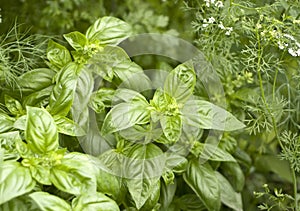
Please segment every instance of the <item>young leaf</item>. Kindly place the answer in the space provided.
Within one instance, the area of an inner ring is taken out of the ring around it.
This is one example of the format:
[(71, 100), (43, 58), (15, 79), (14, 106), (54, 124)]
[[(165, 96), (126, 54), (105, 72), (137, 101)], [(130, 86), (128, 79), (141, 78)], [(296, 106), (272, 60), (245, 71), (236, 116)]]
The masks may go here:
[(11, 114), (16, 115), (21, 115), (25, 114), (25, 112), (20, 102), (17, 100), (13, 98), (8, 95), (5, 95), (5, 105), (10, 112)]
[(93, 210), (114, 211), (119, 211), (119, 208), (115, 201), (114, 201), (105, 195), (101, 193), (97, 192), (98, 193), (87, 193), (83, 194), (72, 200), (72, 210), (75, 211)]
[(165, 164), (165, 158), (161, 149), (153, 144), (152, 143), (145, 145), (137, 144), (130, 148), (126, 156), (128, 157), (125, 161), (126, 176), (127, 180), (126, 181), (128, 189), (136, 206), (139, 210), (145, 203), (150, 196), (152, 192), (157, 185), (162, 174)]
[(49, 110), (51, 114), (56, 115), (66, 116), (68, 113), (72, 105), (75, 90), (78, 76), (77, 75), (77, 71), (79, 67), (76, 63), (70, 63), (62, 69), (58, 74), (56, 78), (56, 83), (50, 96), (49, 104), (48, 109)]
[(89, 27), (86, 33), (86, 37), (90, 40), (89, 41), (99, 40), (101, 45), (116, 45), (126, 38), (131, 35), (131, 26), (125, 22), (117, 18), (105, 16), (97, 20), (93, 25)]
[(29, 169), (26, 168), (20, 165), (20, 163), (12, 161), (6, 161), (1, 163), (0, 168), (0, 204), (2, 204), (16, 197), (24, 194), (30, 191), (34, 188), (35, 184), (35, 182), (31, 177)]
[(209, 211), (219, 210), (220, 208), (221, 203), (220, 190), (219, 184), (214, 170), (208, 164), (204, 164), (204, 165), (199, 163), (198, 160), (194, 159), (189, 162), (188, 168), (186, 172), (184, 173), (183, 177), (185, 181), (193, 190), (204, 204)]
[(50, 185), (52, 184), (50, 180), (50, 167), (48, 166), (39, 165), (35, 165), (33, 166), (29, 166), (31, 174), (34, 179), (41, 184), (46, 185)]
[(11, 117), (4, 113), (0, 113), (0, 133), (2, 133), (7, 131), (11, 129), (12, 127), (13, 129), (13, 126), (15, 119)]
[(57, 71), (58, 71), (64, 66), (68, 63), (72, 61), (71, 56), (68, 50), (63, 46), (51, 40), (50, 40), (48, 44), (47, 53), (47, 58), (50, 62), (50, 67)]
[(192, 94), (194, 90), (194, 87), (196, 83), (196, 74), (195, 74), (193, 65), (191, 61), (189, 61), (178, 66), (168, 75), (164, 84), (164, 91), (169, 95), (175, 98), (178, 104), (179, 103), (183, 103), (187, 101), (188, 99)]
[(45, 109), (32, 107), (27, 107), (27, 116), (26, 123), (25, 138), (27, 142), (30, 149), (35, 152), (40, 153), (45, 153), (57, 149), (59, 144), (58, 141), (58, 135), (56, 125), (53, 118), (52, 117)]
[(185, 123), (192, 126), (199, 127), (205, 129), (214, 129), (224, 131), (231, 131), (241, 129), (245, 127), (245, 125), (234, 117), (232, 114), (221, 108), (207, 101), (201, 100), (191, 100), (186, 102), (182, 110), (183, 116)]
[(69, 211), (71, 210), (71, 206), (64, 200), (54, 195), (52, 195), (46, 192), (39, 191), (32, 193), (28, 196), (34, 200), (34, 201), (42, 211), (53, 211), (57, 210), (62, 211)]
[(93, 93), (90, 99), (89, 105), (95, 112), (100, 113), (106, 110), (104, 109), (112, 106), (112, 102), (115, 92), (115, 90), (110, 88), (100, 88), (99, 90)]
[(181, 133), (182, 123), (181, 118), (179, 115), (169, 116), (165, 115), (161, 117), (160, 122), (164, 134), (169, 142), (164, 144), (172, 144), (178, 141), (180, 137)]
[(2, 160), (17, 160), (21, 157), (20, 156), (16, 148), (16, 142), (21, 140), (20, 136), (18, 131), (14, 131), (10, 132), (2, 133), (0, 135), (0, 149), (1, 153), (0, 158), (0, 164)]
[(71, 136), (81, 136), (85, 135), (85, 131), (76, 123), (72, 120), (66, 117), (60, 116), (59, 115), (55, 115), (54, 118), (54, 120), (56, 124), (58, 132), (64, 134)]
[(81, 33), (77, 31), (69, 33), (68, 34), (64, 34), (63, 36), (68, 42), (76, 51), (79, 50), (83, 49), (86, 44), (87, 46), (88, 42), (88, 41), (84, 34)]
[(236, 211), (242, 211), (243, 209), (241, 194), (234, 191), (234, 190), (231, 185), (228, 181), (223, 175), (218, 172), (216, 172), (217, 179), (220, 186), (221, 194), (221, 199), (222, 203)]
[[(31, 92), (31, 93), (36, 91), (41, 90), (52, 85), (52, 80), (56, 73), (52, 69), (46, 68), (40, 68), (29, 71), (23, 74), (19, 77), (17, 79), (17, 83), (22, 91), (23, 92)], [(38, 78), (38, 82), (37, 80)]]
[(71, 194), (78, 195), (83, 194), (88, 192), (92, 193), (96, 193), (96, 179), (95, 172), (92, 165), (89, 162), (89, 157), (79, 153), (71, 153), (67, 155), (62, 160), (60, 165), (57, 165), (52, 168), (51, 169), (50, 179), (54, 186), (63, 191)]
[(113, 107), (106, 116), (102, 127), (102, 134), (104, 135), (125, 129), (133, 126), (137, 124), (145, 124), (149, 122), (150, 120), (150, 113), (149, 108), (148, 110), (149, 105), (146, 100), (141, 100), (137, 98), (130, 101), (132, 102), (121, 103)]

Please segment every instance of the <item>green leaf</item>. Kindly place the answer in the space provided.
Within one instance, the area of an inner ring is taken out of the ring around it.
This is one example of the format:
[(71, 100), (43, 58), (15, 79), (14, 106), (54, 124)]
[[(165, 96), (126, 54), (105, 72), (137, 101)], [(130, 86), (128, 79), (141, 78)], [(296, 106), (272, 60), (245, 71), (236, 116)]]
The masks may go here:
[(216, 145), (205, 143), (195, 142), (193, 148), (192, 147), (192, 152), (196, 157), (201, 158), (205, 160), (219, 161), (224, 162), (236, 162), (235, 158), (229, 153), (221, 149)]
[(28, 205), (27, 201), (22, 198), (24, 197), (16, 197), (18, 198), (14, 198), (5, 203), (1, 205), (0, 206), (0, 211), (29, 211), (27, 210), (38, 211), (36, 210), (32, 210)]
[(89, 27), (86, 33), (86, 37), (90, 40), (89, 41), (99, 40), (101, 45), (116, 45), (126, 38), (131, 35), (131, 26), (125, 22), (117, 18), (105, 16), (97, 20), (93, 25)]
[(197, 195), (193, 194), (186, 194), (175, 200), (174, 201), (175, 206), (181, 210), (186, 211), (202, 211), (207, 210), (205, 206), (201, 201)]
[(82, 136), (86, 134), (84, 130), (76, 123), (72, 120), (66, 117), (61, 116), (57, 115), (55, 115), (54, 118), (54, 120), (56, 124), (58, 132), (64, 134), (71, 136)]
[(46, 68), (37, 68), (39, 69), (34, 69), (21, 75), (21, 76), (17, 78), (17, 83), (20, 88), (22, 91), (23, 92), (33, 92), (44, 89), (44, 88), (48, 87), (53, 84), (52, 80), (56, 73), (52, 69)]
[(184, 157), (180, 155), (174, 153), (168, 152), (166, 154), (166, 167), (170, 169), (174, 172), (179, 174), (185, 172), (187, 168), (188, 160)]
[[(239, 164), (238, 163), (228, 162), (224, 162), (223, 164), (222, 162), (220, 167), (221, 167), (223, 175), (225, 175), (228, 179), (236, 191), (240, 192), (243, 190), (245, 183), (245, 177), (243, 172)], [(266, 167), (265, 164), (264, 167)]]
[(80, 50), (84, 48), (84, 46), (88, 44), (88, 41), (84, 34), (81, 33), (77, 31), (73, 32), (67, 34), (64, 34), (63, 36), (67, 41), (76, 51)]
[(93, 93), (90, 99), (89, 105), (95, 112), (100, 113), (106, 110), (104, 109), (112, 106), (112, 102), (115, 92), (115, 90), (110, 88), (100, 88), (99, 90)]
[(46, 192), (38, 191), (33, 193), (32, 193), (28, 196), (34, 200), (34, 201), (42, 211), (69, 211), (71, 210), (71, 206), (64, 200), (54, 195), (52, 195)]
[(245, 125), (234, 117), (232, 114), (221, 108), (207, 101), (201, 100), (191, 100), (186, 102), (182, 110), (183, 115), (185, 123), (192, 126), (199, 127), (205, 129), (214, 129), (224, 131), (231, 131), (241, 129), (245, 127)]
[(56, 83), (50, 96), (49, 104), (48, 109), (49, 110), (51, 114), (56, 115), (66, 116), (71, 108), (74, 96), (74, 93), (76, 88), (77, 78), (78, 78), (77, 73), (79, 66), (75, 63), (70, 63), (62, 69), (58, 74), (56, 78)]
[(45, 166), (38, 164), (36, 165), (32, 166), (29, 166), (31, 174), (34, 179), (41, 184), (46, 185), (50, 185), (52, 184), (50, 180), (50, 166)]
[(53, 118), (52, 117), (45, 109), (32, 107), (27, 107), (27, 118), (26, 123), (25, 138), (30, 149), (35, 152), (40, 153), (45, 153), (57, 149), (59, 145), (58, 140), (58, 134), (57, 130), (56, 125)]
[(106, 116), (101, 130), (103, 135), (104, 135), (125, 129), (133, 126), (137, 124), (145, 124), (149, 122), (150, 120), (150, 113), (149, 108), (148, 110), (149, 105), (146, 100), (141, 100), (138, 98), (134, 98), (131, 102), (121, 103), (113, 107)]
[(51, 172), (50, 179), (54, 186), (60, 190), (71, 194), (78, 195), (83, 194), (88, 192), (92, 193), (96, 192), (96, 178), (95, 171), (90, 163), (89, 157), (87, 155), (78, 153), (70, 153), (65, 156), (62, 160), (60, 165), (57, 165), (51, 168)]
[(13, 131), (11, 132), (1, 133), (0, 136), (0, 149), (3, 154), (0, 153), (1, 154), (0, 158), (0, 162), (1, 164), (1, 159), (6, 160), (17, 160), (21, 157), (16, 149), (16, 142), (21, 140), (20, 136), (18, 131)]
[(188, 168), (186, 172), (184, 173), (183, 177), (185, 181), (193, 190), (204, 204), (209, 211), (214, 210), (219, 210), (221, 204), (220, 189), (216, 174), (214, 170), (207, 164), (200, 164), (197, 159), (196, 161), (195, 159), (189, 162)]
[(169, 143), (164, 143), (167, 144), (172, 144), (178, 141), (181, 135), (181, 131), (182, 125), (181, 117), (179, 115), (175, 116), (167, 116), (165, 115), (161, 117), (160, 122), (164, 134), (169, 141)]
[(8, 95), (5, 95), (5, 104), (6, 108), (10, 111), (11, 114), (16, 115), (21, 115), (25, 114), (25, 112), (20, 102), (17, 100), (13, 98)]
[(47, 53), (47, 59), (50, 61), (50, 65), (49, 66), (55, 70), (58, 71), (64, 66), (68, 63), (72, 61), (70, 53), (67, 48), (51, 40), (50, 40), (48, 44)]
[(12, 161), (6, 161), (1, 164), (0, 169), (0, 204), (2, 204), (16, 197), (24, 194), (30, 191), (34, 188), (35, 184), (35, 182), (31, 177), (29, 169), (26, 168), (21, 166), (20, 163)]
[(74, 199), (73, 198), (72, 205), (73, 211), (88, 211), (92, 210), (103, 211), (119, 211), (119, 208), (115, 201), (114, 201), (108, 197), (101, 193), (97, 192), (98, 193), (86, 193)]
[(221, 194), (221, 199), (222, 203), (236, 211), (241, 211), (243, 210), (242, 199), (241, 194), (234, 191), (234, 190), (231, 185), (228, 181), (223, 175), (218, 172), (216, 172), (216, 175), (220, 186)]
[(7, 131), (13, 128), (13, 126), (15, 119), (11, 117), (6, 114), (2, 113), (0, 113), (0, 133), (2, 133)]
[(193, 65), (191, 61), (178, 65), (173, 71), (169, 72), (171, 73), (167, 76), (164, 86), (164, 91), (169, 95), (175, 98), (178, 103), (182, 103), (186, 102), (193, 93), (195, 84), (196, 84), (196, 76)]
[(126, 178), (128, 178), (126, 181), (128, 189), (134, 201), (137, 208), (140, 209), (145, 203), (151, 195), (154, 189), (157, 185), (162, 174), (165, 164), (165, 157), (161, 149), (153, 144), (152, 143), (145, 145), (137, 144), (130, 148), (126, 156), (128, 157), (125, 161), (124, 167), (126, 170)]
[(168, 210), (169, 207), (172, 202), (175, 195), (175, 194), (177, 187), (177, 183), (175, 178), (174, 182), (175, 180), (174, 184), (169, 184), (167, 185), (163, 182), (161, 182), (160, 196), (160, 200), (159, 201), (161, 205), (161, 210)]
[(45, 107), (49, 102), (49, 97), (53, 89), (54, 85), (52, 85), (50, 86), (32, 93), (24, 97), (23, 103), (24, 107), (29, 106), (41, 107)]
[(145, 211), (152, 210), (157, 206), (159, 198), (160, 198), (160, 193), (161, 183), (159, 179), (158, 181), (152, 190), (152, 191), (149, 197), (145, 203), (141, 208), (140, 211)]

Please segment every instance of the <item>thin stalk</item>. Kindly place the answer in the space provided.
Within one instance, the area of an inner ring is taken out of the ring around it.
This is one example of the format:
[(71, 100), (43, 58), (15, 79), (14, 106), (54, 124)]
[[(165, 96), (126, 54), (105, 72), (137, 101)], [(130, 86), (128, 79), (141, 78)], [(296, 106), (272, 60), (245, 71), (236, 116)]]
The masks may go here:
[[(259, 81), (260, 88), (261, 94), (262, 99), (265, 106), (271, 118), (272, 123), (274, 130), (275, 135), (282, 150), (285, 150), (281, 141), (280, 138), (277, 127), (276, 121), (274, 116), (272, 113), (266, 100), (265, 93), (263, 86), (263, 82), (261, 72), (261, 60), (263, 53), (263, 48), (261, 45), (260, 39), (260, 35), (258, 29), (256, 29), (256, 36), (258, 48), (258, 53), (257, 70)], [(292, 177), (293, 186), (294, 196), (294, 203), (295, 211), (298, 211), (297, 194), (297, 180), (295, 170), (290, 166)], [(274, 87), (277, 79), (278, 69), (275, 74), (276, 78), (274, 78), (273, 88), (272, 93), (274, 98), (275, 96), (275, 91)]]

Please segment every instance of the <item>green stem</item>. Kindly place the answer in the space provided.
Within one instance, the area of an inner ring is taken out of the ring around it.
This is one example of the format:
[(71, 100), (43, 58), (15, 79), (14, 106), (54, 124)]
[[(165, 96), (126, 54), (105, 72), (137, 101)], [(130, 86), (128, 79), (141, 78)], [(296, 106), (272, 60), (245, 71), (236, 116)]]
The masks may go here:
[[(261, 46), (260, 39), (260, 35), (258, 29), (256, 29), (256, 34), (258, 49), (258, 53), (257, 70), (259, 81), (260, 88), (262, 99), (267, 111), (271, 118), (272, 123), (275, 135), (281, 148), (281, 149), (285, 151), (285, 149), (280, 139), (279, 133), (277, 127), (276, 121), (274, 116), (272, 113), (266, 100), (265, 93), (263, 86), (263, 82), (261, 72), (261, 60), (263, 53), (263, 47)], [(295, 211), (298, 211), (297, 194), (297, 180), (295, 171), (290, 165), (292, 177), (293, 186), (294, 194), (294, 203)], [(278, 70), (277, 69), (274, 77), (273, 90), (272, 89), (273, 100), (275, 97), (275, 88), (278, 72)]]

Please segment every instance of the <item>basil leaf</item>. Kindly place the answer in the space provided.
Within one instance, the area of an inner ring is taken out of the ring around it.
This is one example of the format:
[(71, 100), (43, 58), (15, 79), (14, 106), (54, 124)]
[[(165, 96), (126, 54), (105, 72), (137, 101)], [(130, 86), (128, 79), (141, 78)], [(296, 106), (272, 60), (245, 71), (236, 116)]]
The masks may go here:
[(213, 129), (225, 131), (231, 131), (241, 129), (245, 127), (245, 125), (234, 117), (232, 114), (221, 108), (207, 101), (201, 100), (191, 100), (186, 102), (182, 110), (183, 115), (185, 123), (192, 126), (199, 127), (205, 129)]
[(194, 159), (189, 162), (189, 163), (187, 171), (184, 173), (183, 177), (186, 183), (190, 186), (200, 199), (205, 205), (208, 210), (219, 210), (221, 205), (220, 189), (216, 174), (215, 172), (207, 163), (203, 165), (198, 162), (198, 160)]
[(154, 208), (157, 207), (159, 198), (160, 198), (160, 193), (161, 183), (159, 179), (158, 181), (153, 188), (151, 193), (149, 197), (145, 203), (141, 208), (140, 210), (142, 211), (155, 210)]
[(179, 198), (174, 200), (174, 205), (181, 211), (181, 210), (188, 211), (195, 211), (195, 210), (199, 211), (203, 211), (207, 210), (205, 206), (201, 201), (197, 195), (193, 194), (187, 194), (185, 195), (184, 195)]
[(29, 166), (32, 177), (38, 182), (44, 185), (50, 185), (52, 184), (50, 180), (50, 167), (46, 166), (48, 167), (38, 164), (37, 165), (31, 166)]
[(24, 197), (16, 197), (18, 198), (14, 198), (5, 203), (1, 205), (0, 206), (0, 211), (27, 211), (29, 210), (36, 211), (38, 210), (29, 209), (31, 208), (27, 205), (27, 201), (22, 198)]
[[(22, 91), (23, 92), (33, 92), (44, 89), (44, 88), (48, 87), (53, 84), (52, 83), (53, 78), (55, 75), (55, 71), (51, 70), (53, 69), (45, 68), (40, 68), (29, 71), (23, 74), (19, 77), (17, 79), (17, 83), (20, 88)], [(37, 80), (38, 78), (38, 82)]]
[(105, 45), (109, 44), (112, 45), (116, 45), (129, 36), (130, 36), (131, 32), (131, 26), (125, 22), (117, 18), (105, 16), (99, 19), (91, 26), (90, 26), (86, 32), (86, 36), (89, 40), (90, 41), (99, 40), (101, 45)]
[(167, 116), (165, 115), (161, 117), (160, 122), (161, 126), (163, 130), (164, 134), (169, 142), (164, 144), (172, 144), (178, 141), (181, 135), (181, 131), (182, 125), (181, 117), (179, 115), (175, 116)]
[(0, 162), (1, 164), (1, 159), (6, 160), (17, 160), (21, 157), (20, 156), (16, 148), (16, 142), (21, 140), (20, 136), (18, 131), (12, 131), (14, 132), (10, 132), (2, 133), (0, 135), (0, 149), (3, 154), (0, 153), (1, 154), (0, 158)]
[(56, 210), (63, 211), (70, 211), (71, 209), (71, 207), (67, 202), (60, 198), (54, 195), (52, 195), (46, 192), (37, 191), (37, 192), (32, 193), (28, 196), (34, 200), (34, 201), (42, 211), (58, 211)]
[(175, 194), (177, 187), (177, 183), (175, 178), (174, 182), (175, 180), (174, 184), (169, 184), (167, 185), (163, 182), (161, 182), (160, 196), (160, 200), (159, 201), (161, 205), (161, 210), (168, 210), (169, 207), (172, 202), (175, 195)]
[(92, 165), (90, 163), (89, 157), (83, 154), (77, 153), (70, 153), (65, 156), (62, 160), (60, 165), (57, 165), (51, 168), (50, 179), (54, 186), (63, 191), (71, 194), (78, 195), (83, 194), (89, 192), (93, 193), (96, 192), (96, 179), (95, 172)]
[(220, 185), (221, 195), (221, 199), (222, 203), (236, 211), (243, 211), (242, 198), (240, 193), (236, 193), (229, 182), (228, 181), (223, 175), (218, 172), (216, 172), (216, 174), (218, 181)]
[(104, 109), (112, 106), (112, 100), (114, 96), (115, 92), (116, 91), (110, 88), (102, 88), (97, 91), (93, 93), (90, 99), (89, 105), (95, 112), (100, 113), (106, 110)]
[(26, 106), (44, 107), (49, 104), (49, 97), (52, 91), (54, 86), (52, 85), (50, 86), (45, 88), (37, 91), (30, 94), (25, 97), (24, 96), (23, 105)]
[(108, 197), (101, 193), (97, 192), (98, 193), (88, 194), (84, 194), (74, 199), (73, 198), (72, 205), (73, 211), (87, 211), (91, 210), (108, 211), (118, 211), (120, 210), (118, 206), (115, 201), (114, 201)]
[(76, 51), (79, 50), (83, 49), (86, 44), (87, 46), (88, 42), (88, 41), (84, 34), (81, 33), (77, 31), (73, 32), (67, 34), (64, 34), (63, 36), (67, 41)]
[(166, 155), (166, 167), (170, 169), (174, 172), (179, 174), (185, 172), (188, 164), (188, 160), (184, 157), (180, 155), (173, 153), (167, 152)]
[(245, 177), (243, 172), (239, 164), (238, 163), (228, 162), (223, 162), (225, 163), (221, 163), (221, 168), (223, 175), (227, 177), (232, 185), (236, 191), (240, 192), (243, 190), (245, 183)]
[(26, 140), (28, 144), (28, 147), (33, 151), (39, 153), (45, 153), (57, 149), (59, 144), (58, 141), (58, 135), (56, 125), (52, 117), (45, 109), (32, 107), (27, 107), (27, 115), (25, 135)]
[(164, 84), (164, 91), (169, 95), (175, 98), (178, 103), (183, 103), (187, 101), (188, 99), (192, 94), (193, 93), (196, 82), (196, 76), (193, 65), (191, 61), (187, 62), (179, 65), (168, 75)]
[(54, 120), (56, 124), (58, 132), (64, 134), (71, 136), (81, 136), (85, 135), (85, 131), (76, 123), (72, 120), (68, 118), (61, 116), (55, 115), (54, 118)]
[(67, 48), (51, 40), (49, 40), (47, 51), (47, 59), (51, 62), (47, 64), (56, 71), (58, 71), (64, 66), (68, 63), (72, 61), (70, 53)]
[(66, 116), (71, 108), (74, 96), (74, 94), (76, 87), (77, 79), (78, 77), (76, 73), (79, 67), (80, 66), (75, 63), (70, 63), (62, 69), (58, 74), (56, 78), (56, 83), (50, 96), (49, 104), (48, 109), (49, 110), (51, 114), (56, 115)]
[(20, 165), (20, 163), (12, 161), (5, 161), (1, 164), (0, 169), (0, 204), (2, 204), (16, 197), (24, 194), (30, 191), (34, 188), (35, 184), (35, 182), (32, 178), (28, 169)]
[(15, 119), (11, 117), (4, 113), (0, 113), (0, 133), (6, 132), (7, 131), (13, 128), (13, 126)]
[(104, 135), (125, 129), (133, 126), (137, 124), (145, 124), (149, 122), (150, 120), (150, 113), (149, 108), (148, 110), (149, 105), (146, 100), (134, 99), (131, 102), (121, 103), (113, 107), (106, 116), (101, 130), (102, 134)]
[(13, 98), (8, 95), (5, 95), (5, 104), (6, 108), (10, 111), (11, 114), (16, 115), (21, 115), (25, 114), (25, 112), (20, 102), (17, 100)]
[(146, 145), (136, 144), (131, 147), (126, 155), (128, 157), (125, 161), (124, 168), (125, 166), (126, 171), (125, 173), (127, 178), (126, 183), (131, 196), (135, 203), (138, 210), (143, 206), (150, 196), (152, 192), (157, 185), (162, 174), (165, 164), (165, 157), (161, 149), (152, 143), (151, 143)]

